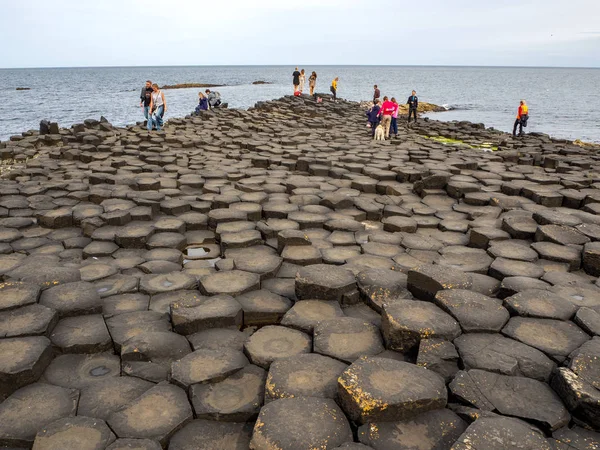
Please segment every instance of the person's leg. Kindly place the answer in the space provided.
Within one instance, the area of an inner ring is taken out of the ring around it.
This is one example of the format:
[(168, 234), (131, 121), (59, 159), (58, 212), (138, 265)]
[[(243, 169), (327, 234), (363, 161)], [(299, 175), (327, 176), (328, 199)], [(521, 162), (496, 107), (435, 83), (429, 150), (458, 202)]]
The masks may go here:
[(144, 116), (147, 121), (149, 117), (149, 106), (144, 106)]
[(389, 138), (389, 134), (391, 122), (391, 116), (386, 115), (386, 116), (383, 117), (383, 121), (384, 135), (386, 139)]
[(149, 111), (147, 122), (147, 129), (148, 131), (152, 131), (154, 124), (154, 120), (153, 113)]
[(397, 126), (397, 118), (392, 117), (391, 124), (391, 132), (395, 135), (399, 134), (398, 133)]
[(164, 108), (163, 106), (159, 106), (156, 111), (155, 115), (156, 119), (155, 118), (156, 126), (156, 131), (160, 131), (163, 124), (163, 120)]
[(519, 136), (523, 136), (523, 121), (521, 120), (519, 120)]
[(375, 135), (375, 131), (377, 124), (376, 122), (372, 122), (370, 121), (369, 123), (371, 127), (371, 133), (373, 137)]
[(517, 136), (516, 135), (517, 126), (518, 126), (520, 122), (521, 121), (517, 118), (514, 123), (513, 130), (513, 136)]
[(417, 120), (417, 109), (415, 108), (413, 108), (414, 121), (416, 124)]
[(408, 123), (410, 123), (412, 112), (412, 108), (409, 107), (408, 116)]

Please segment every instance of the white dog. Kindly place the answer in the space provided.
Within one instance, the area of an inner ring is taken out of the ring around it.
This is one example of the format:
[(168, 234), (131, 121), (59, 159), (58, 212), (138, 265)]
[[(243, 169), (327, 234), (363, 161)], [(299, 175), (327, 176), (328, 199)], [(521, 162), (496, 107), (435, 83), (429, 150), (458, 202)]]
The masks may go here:
[(383, 127), (380, 123), (376, 128), (375, 131), (374, 136), (374, 140), (385, 140), (385, 135)]

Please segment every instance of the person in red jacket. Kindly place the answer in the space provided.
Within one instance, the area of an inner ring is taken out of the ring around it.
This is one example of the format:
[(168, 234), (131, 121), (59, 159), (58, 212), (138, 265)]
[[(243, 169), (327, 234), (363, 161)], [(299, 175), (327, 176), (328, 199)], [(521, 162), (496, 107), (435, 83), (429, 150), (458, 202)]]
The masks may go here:
[(384, 96), (382, 105), (379, 114), (381, 117), (381, 125), (383, 126), (385, 134), (385, 138), (388, 139), (390, 132), (390, 127), (394, 113), (397, 111), (398, 105), (390, 101), (387, 96)]
[(513, 129), (513, 136), (516, 136), (517, 127), (519, 126), (519, 136), (523, 136), (523, 126), (527, 127), (528, 113), (528, 107), (525, 101), (521, 99), (516, 120)]

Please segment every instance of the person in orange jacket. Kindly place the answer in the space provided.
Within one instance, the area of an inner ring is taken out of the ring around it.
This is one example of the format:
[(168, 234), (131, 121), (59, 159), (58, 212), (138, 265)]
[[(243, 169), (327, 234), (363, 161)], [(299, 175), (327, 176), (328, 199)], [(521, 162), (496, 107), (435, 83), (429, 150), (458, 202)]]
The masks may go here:
[(517, 126), (519, 126), (519, 136), (523, 136), (523, 127), (527, 127), (528, 115), (528, 107), (523, 99), (521, 100), (516, 119), (514, 124), (513, 131), (513, 136), (517, 136), (516, 135)]

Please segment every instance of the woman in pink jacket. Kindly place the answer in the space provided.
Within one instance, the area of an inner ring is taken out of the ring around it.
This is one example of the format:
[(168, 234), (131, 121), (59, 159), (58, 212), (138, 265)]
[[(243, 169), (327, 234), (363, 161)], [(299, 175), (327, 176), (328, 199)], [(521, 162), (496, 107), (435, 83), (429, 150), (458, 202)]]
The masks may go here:
[(392, 116), (391, 124), (390, 129), (391, 127), (390, 133), (393, 133), (395, 138), (399, 137), (398, 136), (398, 130), (397, 119), (399, 111), (399, 105), (394, 97), (392, 97), (390, 101), (396, 105), (396, 109)]
[(398, 105), (390, 101), (386, 95), (383, 99), (384, 100), (379, 114), (381, 118), (381, 125), (383, 126), (385, 134), (385, 139), (389, 138), (390, 130), (392, 119), (394, 112), (397, 116)]

